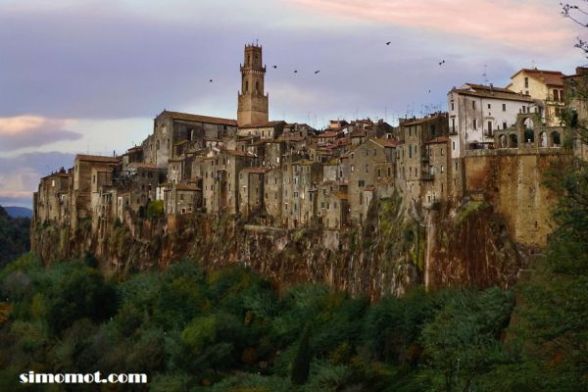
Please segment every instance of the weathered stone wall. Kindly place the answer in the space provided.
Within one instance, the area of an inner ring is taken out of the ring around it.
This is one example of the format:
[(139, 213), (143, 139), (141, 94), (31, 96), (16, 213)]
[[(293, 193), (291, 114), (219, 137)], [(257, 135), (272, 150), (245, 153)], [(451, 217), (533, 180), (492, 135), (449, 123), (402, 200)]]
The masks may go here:
[(491, 207), (480, 208), (462, 207), (456, 213), (444, 207), (425, 218), (407, 219), (400, 197), (372, 202), (363, 227), (337, 231), (311, 227), (293, 230), (248, 225), (235, 217), (206, 215), (171, 216), (155, 220), (140, 219), (127, 213), (123, 223), (111, 223), (103, 237), (92, 232), (91, 225), (81, 224), (77, 231), (70, 232), (68, 228), (49, 225), (35, 226), (33, 232), (33, 249), (47, 264), (59, 259), (82, 258), (88, 251), (96, 256), (105, 275), (130, 273), (134, 271), (166, 268), (170, 263), (186, 258), (194, 260), (209, 270), (237, 264), (247, 266), (271, 279), (280, 287), (307, 282), (320, 282), (354, 294), (364, 294), (375, 300), (385, 294), (402, 295), (409, 287), (425, 283), (432, 288), (444, 286), (507, 286), (512, 282), (524, 260), (510, 239), (501, 218), (494, 213)]
[(507, 228), (514, 241), (525, 246), (536, 247), (542, 247), (546, 245), (548, 236), (553, 230), (553, 222), (551, 216), (551, 208), (555, 204), (554, 195), (544, 184), (545, 174), (554, 163), (563, 163), (571, 161), (571, 154), (568, 150), (554, 148), (522, 149), (486, 150), (479, 150), (469, 151), (465, 158), (465, 182), (466, 195), (482, 197), (492, 205), (498, 213), (504, 217)]

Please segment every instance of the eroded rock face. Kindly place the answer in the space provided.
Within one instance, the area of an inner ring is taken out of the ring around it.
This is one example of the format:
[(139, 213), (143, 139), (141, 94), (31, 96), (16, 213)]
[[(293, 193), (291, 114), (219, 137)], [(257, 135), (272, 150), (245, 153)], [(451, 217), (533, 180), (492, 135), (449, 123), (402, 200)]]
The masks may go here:
[(245, 224), (236, 217), (201, 215), (149, 220), (128, 216), (124, 223), (114, 224), (106, 228), (106, 234), (101, 237), (91, 231), (91, 225), (82, 225), (73, 233), (66, 227), (38, 226), (33, 229), (33, 248), (47, 264), (59, 259), (82, 258), (88, 251), (96, 256), (105, 274), (124, 274), (140, 270), (165, 268), (172, 262), (185, 258), (193, 259), (209, 270), (235, 264), (242, 264), (273, 280), (281, 287), (304, 282), (321, 282), (350, 293), (367, 295), (374, 300), (386, 294), (401, 295), (412, 286), (426, 283), (428, 287), (511, 285), (525, 259), (516, 245), (511, 241), (501, 218), (484, 202), (467, 203), (455, 211), (445, 206), (416, 215), (406, 214), (399, 197), (373, 202), (363, 228), (357, 227), (338, 232), (312, 227), (291, 231)]

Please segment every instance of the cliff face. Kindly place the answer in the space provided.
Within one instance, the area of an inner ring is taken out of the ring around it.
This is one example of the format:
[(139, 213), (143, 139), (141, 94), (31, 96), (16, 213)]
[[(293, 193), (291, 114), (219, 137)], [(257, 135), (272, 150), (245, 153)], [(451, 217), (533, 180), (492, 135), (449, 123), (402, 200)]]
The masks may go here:
[(197, 261), (206, 268), (213, 269), (239, 263), (273, 279), (280, 286), (306, 282), (323, 282), (333, 287), (355, 294), (367, 294), (374, 300), (385, 294), (401, 295), (411, 286), (424, 283), (431, 288), (452, 285), (467, 286), (510, 285), (525, 258), (509, 237), (502, 218), (493, 212), (490, 206), (482, 202), (469, 202), (455, 211), (443, 206), (408, 219), (399, 197), (372, 203), (364, 228), (353, 228), (340, 232), (311, 227), (290, 231), (260, 226), (249, 225), (235, 218), (204, 215), (173, 217), (148, 220), (127, 216), (125, 222), (112, 224), (105, 227), (100, 235), (92, 231), (89, 222), (84, 223), (72, 234), (67, 227), (34, 226), (32, 238), (33, 248), (47, 264), (59, 259), (85, 256), (88, 251), (96, 256), (105, 274), (124, 274), (143, 269), (164, 268), (170, 263), (186, 257)]

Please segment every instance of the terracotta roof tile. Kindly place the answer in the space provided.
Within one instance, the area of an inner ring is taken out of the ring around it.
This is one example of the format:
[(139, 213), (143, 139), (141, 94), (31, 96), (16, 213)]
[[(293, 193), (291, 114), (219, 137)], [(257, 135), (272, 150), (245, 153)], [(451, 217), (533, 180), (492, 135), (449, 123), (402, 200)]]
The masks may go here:
[(193, 122), (197, 122), (211, 124), (222, 125), (237, 126), (237, 120), (215, 117), (184, 113), (164, 110), (158, 117), (162, 116), (172, 118), (170, 119), (179, 120)]

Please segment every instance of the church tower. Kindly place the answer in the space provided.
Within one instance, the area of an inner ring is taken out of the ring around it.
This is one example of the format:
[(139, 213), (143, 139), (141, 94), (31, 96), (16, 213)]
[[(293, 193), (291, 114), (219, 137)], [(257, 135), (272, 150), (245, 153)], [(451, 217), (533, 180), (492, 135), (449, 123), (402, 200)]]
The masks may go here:
[(264, 92), (264, 78), (266, 70), (262, 62), (262, 47), (256, 44), (245, 45), (244, 58), (244, 64), (240, 66), (242, 81), (241, 91), (238, 95), (238, 109), (237, 118), (239, 126), (252, 125), (268, 122), (268, 96)]

